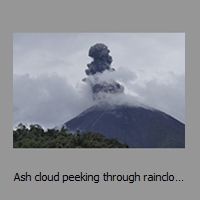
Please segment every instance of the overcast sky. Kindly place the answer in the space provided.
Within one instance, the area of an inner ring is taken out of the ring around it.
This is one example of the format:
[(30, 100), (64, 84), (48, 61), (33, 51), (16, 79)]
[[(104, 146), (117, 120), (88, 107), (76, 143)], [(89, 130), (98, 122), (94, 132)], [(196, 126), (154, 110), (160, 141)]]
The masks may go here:
[(90, 89), (88, 85), (81, 80), (86, 77), (85, 70), (87, 66), (92, 60), (88, 55), (89, 48), (96, 43), (103, 43), (107, 45), (113, 60), (111, 67), (117, 69), (113, 77), (125, 87), (125, 95), (131, 100), (136, 100), (142, 103), (165, 112), (184, 123), (185, 123), (185, 33), (15, 33), (13, 36), (13, 124), (14, 128), (20, 122), (28, 124), (32, 124), (37, 123), (46, 128), (52, 128), (65, 122), (74, 117), (87, 108), (93, 105)]

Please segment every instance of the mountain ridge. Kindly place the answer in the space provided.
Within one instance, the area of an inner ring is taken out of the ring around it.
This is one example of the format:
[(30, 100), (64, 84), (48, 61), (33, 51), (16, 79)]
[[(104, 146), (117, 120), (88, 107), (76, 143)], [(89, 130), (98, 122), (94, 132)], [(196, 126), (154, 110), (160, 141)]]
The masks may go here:
[(127, 144), (131, 147), (142, 148), (185, 148), (185, 125), (181, 122), (169, 115), (161, 111), (154, 109), (150, 109), (138, 106), (118, 105), (107, 105), (95, 105), (89, 108), (81, 113), (76, 117), (62, 124), (71, 131), (80, 130), (80, 133), (89, 132), (87, 131), (97, 132), (104, 135), (109, 138), (117, 138), (118, 140)]

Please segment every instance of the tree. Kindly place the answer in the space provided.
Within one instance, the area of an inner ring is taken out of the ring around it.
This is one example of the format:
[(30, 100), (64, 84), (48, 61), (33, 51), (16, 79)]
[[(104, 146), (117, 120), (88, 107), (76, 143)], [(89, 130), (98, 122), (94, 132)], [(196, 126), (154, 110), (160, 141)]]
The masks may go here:
[(81, 134), (79, 130), (77, 130), (74, 134), (69, 132), (65, 127), (63, 127), (59, 130), (51, 129), (47, 129), (45, 132), (42, 127), (38, 124), (30, 125), (30, 129), (28, 129), (25, 125), (21, 124), (19, 124), (16, 130), (13, 130), (13, 148), (128, 148), (128, 145), (120, 142), (115, 138), (107, 138), (99, 133), (95, 133), (89, 132)]

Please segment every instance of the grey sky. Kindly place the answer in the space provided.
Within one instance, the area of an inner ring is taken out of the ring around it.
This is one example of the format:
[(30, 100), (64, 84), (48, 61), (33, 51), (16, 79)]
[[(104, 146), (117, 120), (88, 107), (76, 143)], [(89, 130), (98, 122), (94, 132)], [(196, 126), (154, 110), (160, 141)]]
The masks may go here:
[(145, 104), (163, 111), (171, 115), (180, 121), (185, 122), (185, 33), (51, 33), (15, 33), (13, 36), (13, 126), (16, 126), (19, 122), (28, 123), (38, 123), (45, 127), (53, 127), (63, 123), (72, 118), (93, 104), (89, 88), (82, 80), (86, 76), (85, 70), (92, 59), (88, 55), (89, 48), (96, 43), (103, 43), (107, 45), (113, 60), (112, 67), (116, 69), (116, 73), (113, 75), (125, 88), (125, 93), (130, 96)]

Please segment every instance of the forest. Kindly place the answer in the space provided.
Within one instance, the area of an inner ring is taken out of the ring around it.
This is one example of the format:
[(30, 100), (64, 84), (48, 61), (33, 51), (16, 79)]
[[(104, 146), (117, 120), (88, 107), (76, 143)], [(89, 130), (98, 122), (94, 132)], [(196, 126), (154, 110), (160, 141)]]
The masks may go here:
[(105, 136), (98, 133), (88, 132), (82, 134), (81, 135), (79, 130), (76, 131), (76, 133), (72, 133), (67, 129), (63, 126), (60, 130), (53, 129), (49, 129), (45, 130), (39, 125), (38, 124), (30, 125), (29, 128), (23, 124), (21, 122), (16, 128), (16, 130), (13, 130), (13, 148), (128, 148), (130, 147), (126, 144), (119, 142), (117, 138), (106, 138)]

